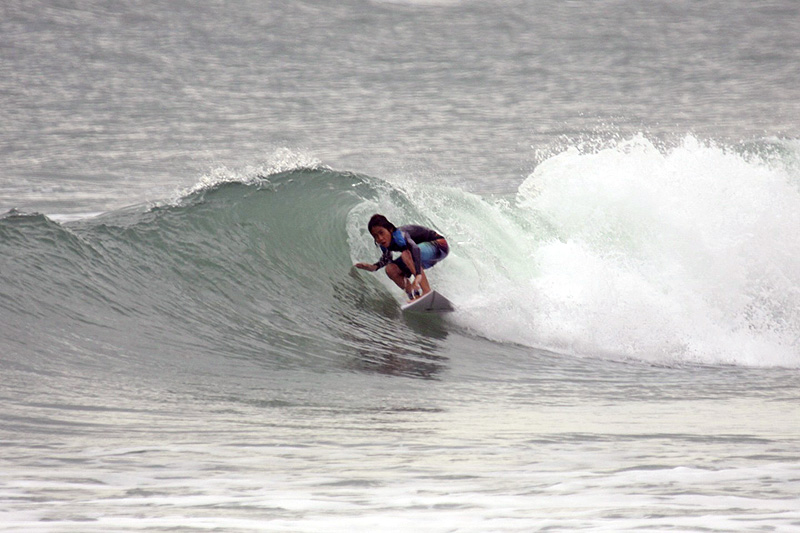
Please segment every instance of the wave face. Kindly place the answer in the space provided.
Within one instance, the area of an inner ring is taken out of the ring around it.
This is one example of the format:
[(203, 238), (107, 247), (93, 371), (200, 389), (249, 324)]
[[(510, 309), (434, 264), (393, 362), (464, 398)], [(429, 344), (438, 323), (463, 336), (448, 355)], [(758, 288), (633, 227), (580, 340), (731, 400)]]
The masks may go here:
[(0, 224), (5, 255), (14, 257), (3, 269), (3, 311), (9, 318), (5, 333), (22, 349), (35, 353), (71, 353), (85, 362), (113, 355), (147, 364), (163, 364), (191, 355), (194, 367), (219, 364), (220, 357), (249, 357), (268, 366), (294, 366), (370, 364), (384, 353), (428, 360), (425, 338), (402, 344), (385, 333), (382, 323), (399, 314), (390, 296), (376, 283), (371, 283), (352, 272), (347, 230), (350, 210), (376, 193), (368, 179), (326, 170), (300, 169), (265, 176), (231, 175), (200, 187), (173, 203), (153, 208), (136, 207), (90, 219), (60, 225), (43, 216), (8, 213)]
[[(319, 167), (284, 170), (264, 176), (255, 171), (225, 171), (171, 203), (155, 207), (139, 206), (61, 225), (41, 215), (10, 212), (0, 220), (3, 334), (18, 365), (53, 366), (53, 353), (102, 366), (115, 359), (158, 368), (191, 356), (195, 368), (218, 364), (222, 357), (248, 358), (269, 367), (398, 369), (386, 361), (406, 361), (400, 368), (427, 375), (438, 367), (435, 339), (456, 330), (471, 336), (573, 354), (645, 361), (657, 364), (730, 364), (748, 366), (800, 366), (800, 191), (797, 146), (782, 143), (731, 150), (687, 138), (680, 147), (665, 149), (639, 137), (587, 152), (574, 147), (544, 160), (511, 197), (488, 197), (414, 181), (395, 183)], [(430, 272), (433, 284), (455, 302), (460, 310), (435, 324), (411, 324), (398, 313), (398, 293), (383, 276), (352, 270), (353, 261), (374, 261), (378, 254), (364, 226), (373, 212), (381, 212), (398, 224), (414, 222), (436, 227), (451, 240), (451, 257)]]

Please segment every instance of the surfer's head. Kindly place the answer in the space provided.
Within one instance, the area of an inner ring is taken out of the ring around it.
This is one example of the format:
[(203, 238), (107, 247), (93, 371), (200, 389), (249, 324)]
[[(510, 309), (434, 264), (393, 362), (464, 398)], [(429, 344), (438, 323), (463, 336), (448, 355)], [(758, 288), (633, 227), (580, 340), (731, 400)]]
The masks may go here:
[(379, 214), (374, 214), (370, 219), (368, 223), (368, 230), (373, 237), (376, 243), (385, 248), (388, 248), (391, 243), (392, 235), (397, 228), (383, 216)]

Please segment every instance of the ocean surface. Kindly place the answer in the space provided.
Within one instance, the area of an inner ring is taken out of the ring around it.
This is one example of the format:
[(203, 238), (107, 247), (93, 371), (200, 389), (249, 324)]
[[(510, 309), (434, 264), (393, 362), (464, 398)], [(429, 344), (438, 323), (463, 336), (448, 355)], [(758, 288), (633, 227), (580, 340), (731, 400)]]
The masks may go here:
[[(419, 532), (646, 531), (681, 532), (800, 531), (800, 3), (793, 0), (516, 1), (478, 0), (206, 1), (3, 0), (0, 14), (0, 532)], [(442, 316), (402, 315), (402, 295), (383, 274), (355, 270), (352, 264), (379, 258), (365, 223), (377, 211), (397, 224), (426, 224), (447, 236), (452, 253), (428, 274), (433, 286), (453, 301), (458, 310)]]

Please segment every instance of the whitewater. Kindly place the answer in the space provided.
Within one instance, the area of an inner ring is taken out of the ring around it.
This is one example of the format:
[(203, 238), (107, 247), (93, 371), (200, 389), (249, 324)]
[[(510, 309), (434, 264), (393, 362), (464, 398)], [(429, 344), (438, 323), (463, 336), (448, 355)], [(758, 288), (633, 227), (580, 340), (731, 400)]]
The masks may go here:
[[(800, 14), (794, 2), (637, 3), (454, 1), (241, 2), (203, 5), (180, 1), (135, 4), (34, 1), (0, 6), (0, 101), (5, 126), (0, 137), (0, 532), (301, 532), (796, 531), (800, 526), (800, 94), (795, 66), (800, 58)], [(432, 286), (454, 302), (456, 312), (429, 317), (401, 313), (403, 296), (382, 272), (370, 273), (352, 267), (380, 256), (365, 224), (375, 212), (396, 223), (429, 225), (448, 239), (451, 254), (428, 273)]]

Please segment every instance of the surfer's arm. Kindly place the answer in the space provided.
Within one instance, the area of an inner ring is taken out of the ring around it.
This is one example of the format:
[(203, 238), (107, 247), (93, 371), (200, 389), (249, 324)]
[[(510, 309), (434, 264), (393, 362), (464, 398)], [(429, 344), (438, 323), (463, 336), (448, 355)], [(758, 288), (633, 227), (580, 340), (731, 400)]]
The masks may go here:
[[(408, 269), (414, 277), (413, 281), (406, 279), (406, 292), (413, 292), (422, 289), (425, 294), (430, 290), (424, 271), (421, 267), (419, 249), (412, 241), (410, 242), (414, 245), (400, 255), (402, 259)], [(416, 254), (412, 253), (416, 250)]]
[(410, 250), (402, 251), (401, 258), (406, 267), (411, 273), (411, 274), (416, 276), (418, 272), (415, 266), (415, 262), (414, 262), (412, 254)]
[(362, 268), (366, 270), (373, 271), (379, 270), (388, 264), (392, 259), (392, 255), (390, 250), (382, 248), (383, 253), (381, 257), (377, 263), (372, 264), (362, 263), (359, 264), (364, 265), (368, 268), (366, 268), (363, 266), (356, 265), (357, 267)]
[(407, 232), (403, 232), (405, 238), (406, 248), (401, 255), (410, 272), (415, 276), (419, 275), (422, 271), (420, 250), (415, 241), (411, 238)]

